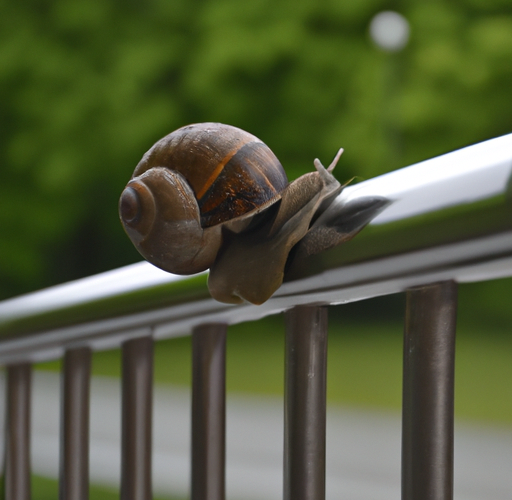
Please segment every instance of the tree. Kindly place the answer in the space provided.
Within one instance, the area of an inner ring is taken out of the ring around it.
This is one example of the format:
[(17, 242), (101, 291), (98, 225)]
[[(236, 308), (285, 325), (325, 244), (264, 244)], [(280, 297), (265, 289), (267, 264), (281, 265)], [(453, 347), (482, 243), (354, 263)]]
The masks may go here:
[(262, 0), (200, 2), (152, 0), (143, 3), (97, 0), (27, 0), (7, 2), (0, 23), (1, 42), (0, 65), (2, 183), (0, 187), (0, 226), (3, 230), (0, 251), (0, 294), (4, 297), (126, 264), (140, 259), (119, 226), (116, 200), (141, 156), (156, 140), (183, 124), (199, 121), (220, 121), (239, 126), (259, 136), (275, 151), (292, 179), (312, 168), (312, 160), (318, 156), (327, 164), (340, 146), (347, 148), (335, 175), (342, 181), (355, 175), (366, 178), (510, 131), (509, 109), (512, 98), (512, 8), (500, 0), (417, 3), (411, 0), (395, 2), (395, 6), (411, 23), (411, 42), (401, 54), (379, 52), (366, 35), (371, 17), (389, 5), (377, 0), (269, 2)]

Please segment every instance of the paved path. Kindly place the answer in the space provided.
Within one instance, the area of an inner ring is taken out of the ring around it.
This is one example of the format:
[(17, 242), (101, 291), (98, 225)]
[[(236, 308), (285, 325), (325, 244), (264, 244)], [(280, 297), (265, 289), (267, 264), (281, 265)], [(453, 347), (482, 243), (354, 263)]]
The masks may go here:
[[(373, 413), (333, 407), (328, 413), (327, 482), (327, 499), (332, 500), (398, 500), (400, 496), (400, 420), (397, 414)], [(282, 400), (275, 398), (262, 398), (251, 396), (229, 396), (227, 412), (227, 482), (228, 498), (234, 500), (276, 500), (281, 498), (282, 482)], [(458, 425), (456, 429), (456, 458), (455, 499), (460, 500), (510, 500), (512, 496), (512, 430)], [(190, 397), (185, 389), (157, 387), (155, 392), (154, 437), (154, 493), (173, 493), (185, 496), (188, 490), (189, 467)], [(91, 478), (93, 482), (115, 486), (119, 485), (120, 388), (117, 379), (95, 378), (92, 383), (91, 420)], [(58, 464), (59, 380), (57, 375), (49, 373), (36, 373), (34, 378), (33, 421), (33, 470), (38, 474), (57, 478)]]

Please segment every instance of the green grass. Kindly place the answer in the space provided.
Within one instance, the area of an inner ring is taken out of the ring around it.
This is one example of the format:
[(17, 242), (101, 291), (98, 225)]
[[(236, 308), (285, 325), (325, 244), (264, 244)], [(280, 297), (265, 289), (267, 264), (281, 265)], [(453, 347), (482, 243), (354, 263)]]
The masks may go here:
[[(328, 402), (368, 408), (401, 409), (402, 348), (402, 321), (386, 321), (379, 323), (349, 321), (345, 324), (338, 318), (330, 323), (328, 358)], [(494, 327), (492, 332), (486, 332), (474, 322), (465, 321), (460, 323), (457, 334), (456, 375), (456, 416), (460, 418), (507, 424), (512, 424), (512, 337), (505, 328)], [(281, 316), (235, 326), (229, 328), (227, 355), (227, 391), (235, 392), (282, 395), (284, 367), (284, 323)], [(191, 338), (186, 337), (158, 342), (155, 347), (155, 382), (162, 384), (190, 385), (191, 371)], [(120, 376), (120, 354), (117, 350), (94, 353), (93, 372), (97, 375)], [(58, 369), (59, 364), (55, 362), (43, 366), (50, 369)]]
[[(32, 500), (54, 500), (59, 498), (58, 487), (58, 482), (55, 480), (45, 478), (38, 476), (32, 476)], [(94, 485), (90, 485), (89, 498), (96, 500), (119, 500), (119, 491), (111, 488)], [(175, 497), (152, 497), (156, 500), (179, 500)]]

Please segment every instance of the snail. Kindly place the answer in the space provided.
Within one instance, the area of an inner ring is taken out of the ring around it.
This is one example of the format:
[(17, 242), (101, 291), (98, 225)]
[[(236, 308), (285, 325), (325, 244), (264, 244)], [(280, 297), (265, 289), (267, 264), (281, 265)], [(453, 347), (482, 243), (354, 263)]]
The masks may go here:
[[(340, 150), (328, 169), (315, 159), (316, 171), (309, 173), (290, 183), (282, 166), (268, 146), (251, 134), (235, 127), (218, 123), (200, 123), (183, 127), (162, 138), (143, 156), (121, 196), (119, 204), (120, 218), (126, 232), (142, 256), (157, 267), (174, 274), (193, 274), (210, 268), (208, 286), (212, 297), (221, 302), (236, 303), (247, 301), (257, 305), (265, 302), (281, 285), (290, 251), (311, 230), (316, 231), (314, 223), (344, 187), (333, 177), (332, 172), (343, 150)], [(321, 248), (330, 247), (332, 243), (324, 243)], [(319, 249), (310, 250), (306, 253), (316, 253)]]

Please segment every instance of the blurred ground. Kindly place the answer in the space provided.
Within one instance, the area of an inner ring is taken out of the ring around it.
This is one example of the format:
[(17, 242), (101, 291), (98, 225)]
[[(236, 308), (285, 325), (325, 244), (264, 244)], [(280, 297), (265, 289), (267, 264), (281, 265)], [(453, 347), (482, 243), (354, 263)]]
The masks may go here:
[[(331, 405), (328, 414), (327, 481), (327, 498), (332, 500), (346, 498), (353, 500), (394, 500), (400, 497), (400, 418), (398, 412), (372, 412)], [(282, 398), (229, 394), (227, 406), (227, 480), (228, 498), (240, 500), (269, 500), (281, 498), (282, 486)], [(455, 497), (460, 500), (509, 499), (512, 486), (509, 465), (512, 461), (512, 428), (470, 425), (458, 423), (456, 429)], [(153, 469), (155, 494), (187, 496), (189, 477), (190, 399), (188, 390), (169, 386), (157, 386), (155, 392), (154, 437), (154, 458)], [(91, 423), (91, 481), (116, 488), (119, 483), (120, 459), (120, 386), (118, 378), (94, 377), (92, 384)], [(55, 373), (35, 372), (33, 400), (33, 473), (49, 477), (57, 477), (58, 470), (59, 400), (59, 377)]]

